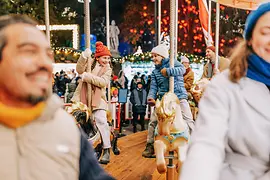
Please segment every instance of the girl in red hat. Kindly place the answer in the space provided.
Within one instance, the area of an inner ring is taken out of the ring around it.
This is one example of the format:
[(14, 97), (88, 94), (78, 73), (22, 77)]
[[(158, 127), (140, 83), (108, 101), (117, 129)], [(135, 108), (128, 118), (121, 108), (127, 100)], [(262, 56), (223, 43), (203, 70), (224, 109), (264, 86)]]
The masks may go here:
[(100, 163), (105, 164), (109, 163), (110, 159), (110, 149), (111, 145), (110, 140), (110, 132), (106, 116), (106, 112), (108, 108), (107, 100), (106, 95), (106, 88), (110, 82), (110, 79), (112, 72), (110, 65), (111, 54), (107, 47), (101, 42), (96, 42), (96, 52), (93, 60), (91, 57), (92, 53), (90, 49), (86, 49), (82, 54), (79, 59), (77, 63), (76, 69), (79, 74), (82, 74), (82, 83), (79, 84), (73, 97), (72, 100), (76, 102), (81, 102), (87, 105), (91, 110), (97, 126), (101, 134), (103, 142), (103, 154), (100, 160)]

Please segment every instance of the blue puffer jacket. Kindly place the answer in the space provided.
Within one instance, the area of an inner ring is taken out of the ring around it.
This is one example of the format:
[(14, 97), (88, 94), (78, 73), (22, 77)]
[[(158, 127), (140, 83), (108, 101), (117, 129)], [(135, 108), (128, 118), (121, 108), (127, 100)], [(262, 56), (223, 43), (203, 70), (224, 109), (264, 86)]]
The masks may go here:
[[(183, 75), (186, 71), (184, 67), (179, 61), (175, 61), (174, 64), (174, 68), (170, 68), (169, 59), (170, 58), (167, 59), (163, 59), (162, 61), (162, 65), (160, 66), (156, 66), (156, 67), (152, 72), (151, 77), (151, 81), (150, 90), (148, 96), (148, 100), (149, 98), (158, 99), (156, 98), (161, 99), (164, 94), (169, 91), (169, 78), (170, 76), (174, 76), (174, 92), (178, 97), (181, 101), (181, 99), (186, 99), (188, 98), (186, 88), (185, 90)], [(167, 68), (167, 73), (169, 77), (164, 77), (160, 72), (162, 68)]]

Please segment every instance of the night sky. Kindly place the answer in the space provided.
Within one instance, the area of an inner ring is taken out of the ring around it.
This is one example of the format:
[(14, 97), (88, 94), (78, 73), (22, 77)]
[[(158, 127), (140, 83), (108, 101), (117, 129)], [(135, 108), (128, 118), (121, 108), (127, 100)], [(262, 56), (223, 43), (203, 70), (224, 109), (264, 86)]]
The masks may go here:
[[(115, 20), (118, 25), (122, 20), (124, 9), (125, 4), (129, 1), (127, 0), (109, 0), (110, 2), (110, 20)], [(94, 16), (100, 13), (102, 13), (105, 17), (106, 13), (106, 0), (92, 0), (91, 8), (93, 15)]]

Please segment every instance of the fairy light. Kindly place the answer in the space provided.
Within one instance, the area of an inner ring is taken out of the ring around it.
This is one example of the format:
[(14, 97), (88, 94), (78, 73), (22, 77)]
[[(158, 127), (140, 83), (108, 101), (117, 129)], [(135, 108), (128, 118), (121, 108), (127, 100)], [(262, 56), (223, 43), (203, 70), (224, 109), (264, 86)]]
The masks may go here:
[[(72, 41), (73, 47), (74, 49), (78, 49), (79, 45), (79, 32), (78, 28), (79, 29), (78, 25), (74, 24), (70, 24), (66, 25), (50, 25), (50, 31), (56, 30), (54, 31), (65, 30), (72, 30)], [(45, 25), (37, 25), (37, 28), (41, 30), (45, 30), (46, 29)]]

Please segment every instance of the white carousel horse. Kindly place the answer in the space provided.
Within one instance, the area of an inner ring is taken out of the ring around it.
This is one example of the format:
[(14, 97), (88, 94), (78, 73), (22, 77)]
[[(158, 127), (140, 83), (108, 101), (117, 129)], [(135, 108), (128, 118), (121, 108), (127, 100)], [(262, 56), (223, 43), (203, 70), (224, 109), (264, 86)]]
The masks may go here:
[(178, 173), (182, 164), (186, 157), (186, 153), (188, 145), (189, 137), (190, 137), (188, 125), (186, 123), (183, 119), (181, 111), (180, 102), (178, 98), (174, 93), (168, 92), (163, 97), (161, 101), (157, 100), (156, 105), (156, 111), (158, 122), (158, 126), (155, 133), (155, 141), (154, 145), (156, 157), (157, 169), (159, 173), (165, 173), (167, 170), (164, 154), (170, 151), (173, 151), (177, 153), (177, 157), (178, 161), (177, 167)]

